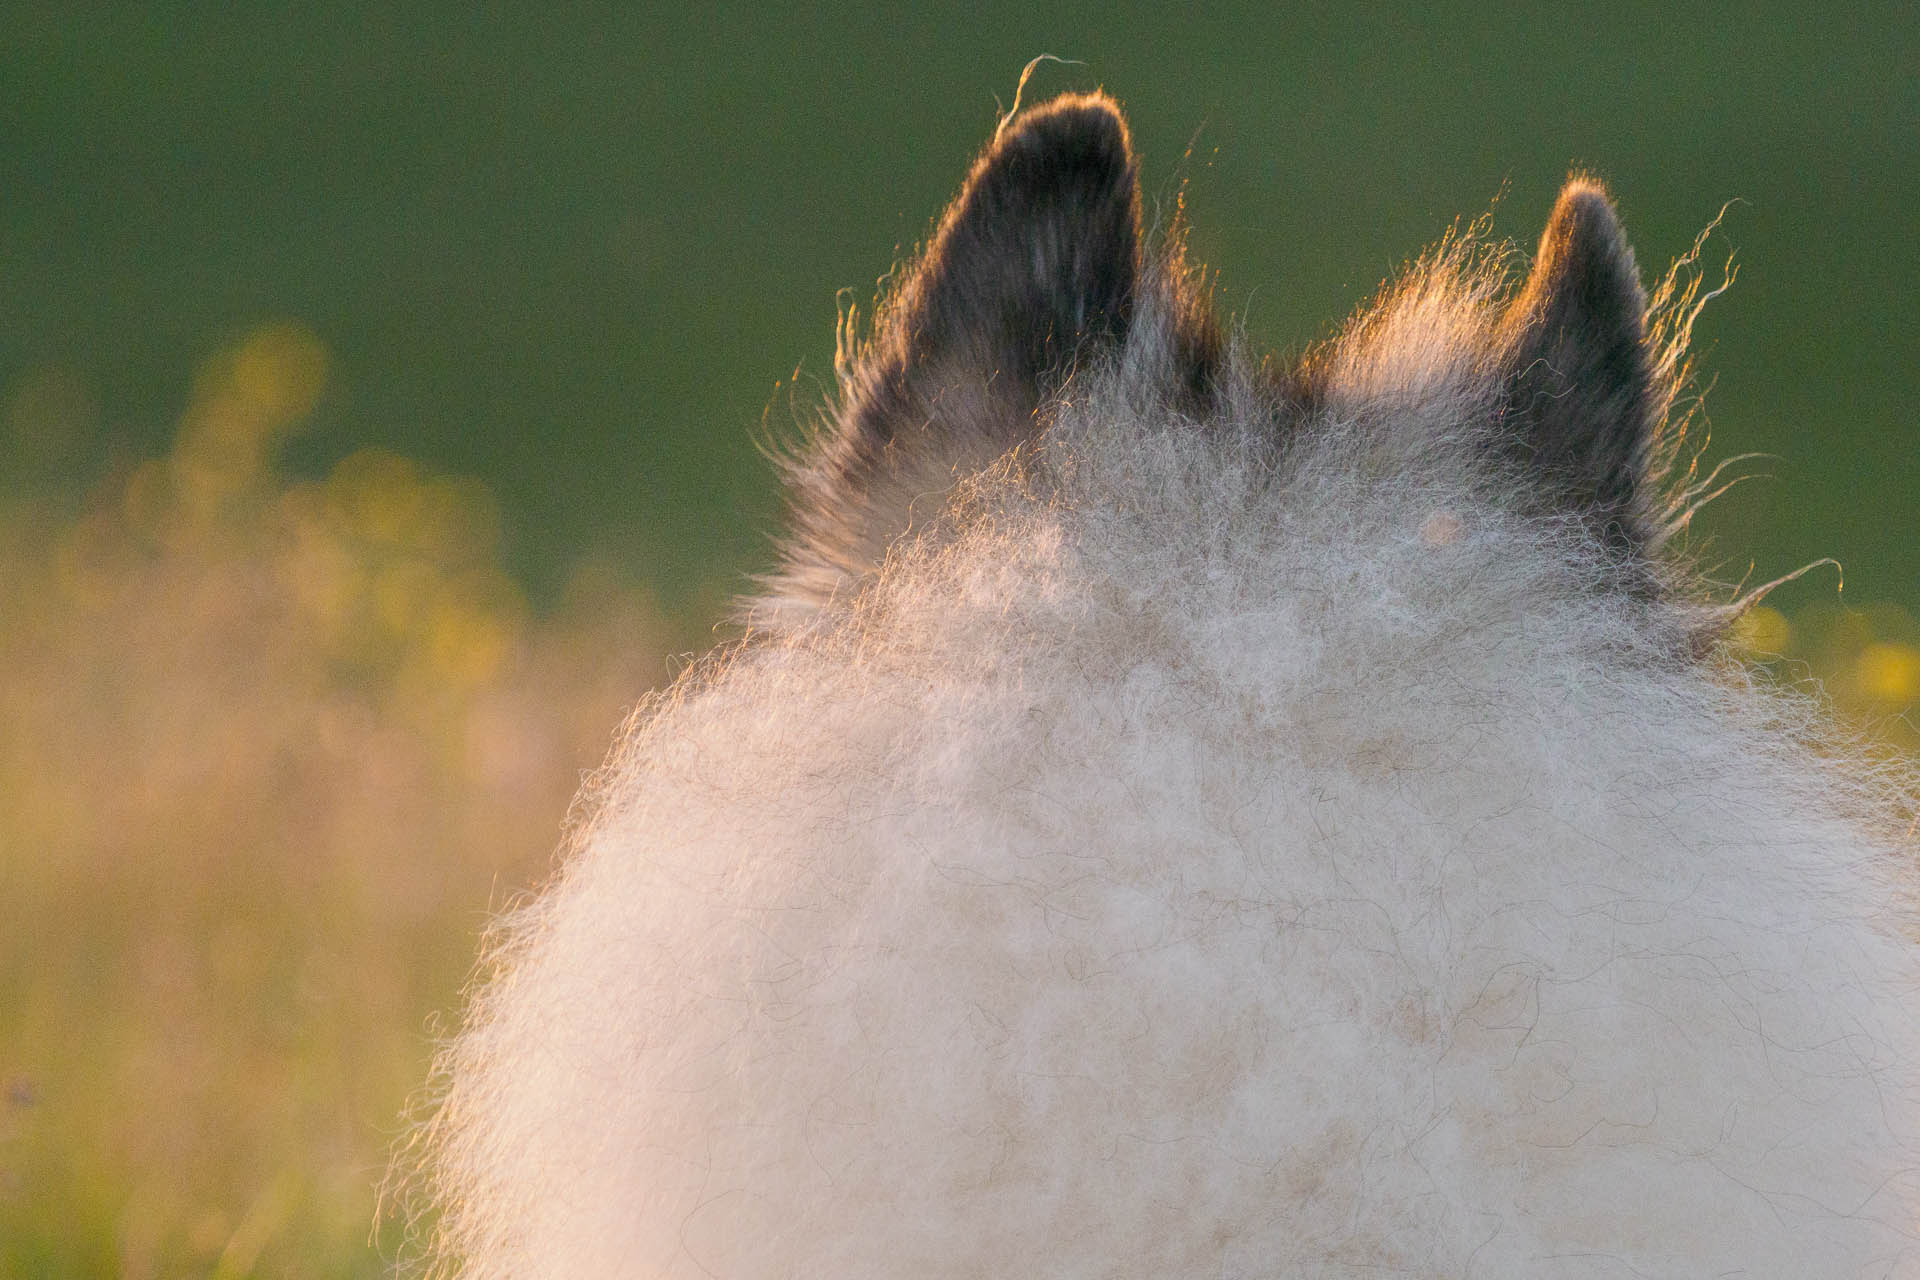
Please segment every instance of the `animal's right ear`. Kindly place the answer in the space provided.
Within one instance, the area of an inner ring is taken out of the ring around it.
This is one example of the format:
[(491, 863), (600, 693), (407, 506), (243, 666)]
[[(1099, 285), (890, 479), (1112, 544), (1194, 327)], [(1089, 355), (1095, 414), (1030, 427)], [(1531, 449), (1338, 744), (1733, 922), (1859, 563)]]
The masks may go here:
[(958, 474), (989, 462), (1034, 433), (1036, 412), (1076, 365), (1120, 344), (1128, 331), (1142, 274), (1138, 170), (1125, 123), (1110, 98), (1067, 95), (1006, 122), (975, 165), (922, 256), (880, 308), (871, 341), (840, 354), (840, 409), (817, 454), (792, 471), (794, 513), (799, 528), (774, 585), (777, 603), (816, 604), (876, 566), (890, 541), (932, 511), (928, 499), (950, 488)]

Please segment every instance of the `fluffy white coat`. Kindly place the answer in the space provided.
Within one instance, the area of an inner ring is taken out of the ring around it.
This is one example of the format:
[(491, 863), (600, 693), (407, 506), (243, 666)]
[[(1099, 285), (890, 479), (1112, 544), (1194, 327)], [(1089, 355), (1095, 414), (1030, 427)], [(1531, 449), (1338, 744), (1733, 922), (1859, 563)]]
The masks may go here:
[(1816, 708), (1695, 649), (1697, 611), (1609, 585), (1617, 562), (1576, 520), (1542, 516), (1485, 457), (1498, 280), (1457, 251), (1432, 262), (1319, 357), (1324, 391), (1306, 422), (1276, 441), (1263, 374), (1235, 353), (1205, 424), (1167, 407), (1167, 324), (1151, 292), (1115, 357), (1082, 369), (1048, 404), (1046, 431), (969, 478), (856, 589), (710, 658), (637, 713), (555, 883), (508, 922), (463, 1034), (448, 1050), (434, 1149), (442, 1266), (472, 1277), (633, 1277), (651, 1280), (1213, 1277), (1876, 1277), (1920, 1275), (1915, 946), (1908, 895), (1910, 779), (1835, 748)]

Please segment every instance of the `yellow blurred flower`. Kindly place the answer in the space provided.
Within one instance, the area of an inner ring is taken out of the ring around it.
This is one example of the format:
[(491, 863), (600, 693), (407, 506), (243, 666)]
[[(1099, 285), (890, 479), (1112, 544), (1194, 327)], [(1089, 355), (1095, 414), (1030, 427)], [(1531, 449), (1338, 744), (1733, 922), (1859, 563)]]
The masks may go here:
[(1862, 650), (1854, 665), (1854, 677), (1863, 695), (1881, 703), (1904, 704), (1920, 699), (1920, 649), (1908, 644), (1882, 641), (1871, 644)]
[(1777, 655), (1786, 653), (1793, 639), (1793, 628), (1786, 616), (1776, 609), (1765, 605), (1758, 605), (1746, 611), (1736, 622), (1732, 630), (1731, 639), (1736, 646), (1750, 653), (1765, 655)]

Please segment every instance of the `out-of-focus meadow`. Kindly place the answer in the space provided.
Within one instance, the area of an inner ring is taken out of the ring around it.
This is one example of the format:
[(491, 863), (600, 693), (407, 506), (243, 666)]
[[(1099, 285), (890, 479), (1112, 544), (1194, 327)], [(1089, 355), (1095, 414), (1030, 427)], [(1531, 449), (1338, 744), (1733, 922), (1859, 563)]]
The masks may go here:
[(1895, 7), (1860, 30), (1797, 9), (1733, 29), (1711, 6), (1681, 4), (1608, 41), (1533, 4), (1379, 21), (1227, 5), (1201, 13), (1074, 14), (996, 2), (982, 12), (825, 13), (783, 26), (762, 14), (349, 5), (336, 14), (52, 10), (13, 18), (0, 49), (0, 1273), (13, 1277), (375, 1275), (402, 1246), (375, 1192), (490, 911), (541, 877), (575, 791), (636, 699), (709, 638), (721, 601), (766, 561), (777, 502), (753, 428), (778, 434), (828, 366), (837, 287), (864, 301), (890, 253), (922, 235), (1029, 57), (1049, 49), (1090, 65), (1044, 68), (1033, 93), (1104, 83), (1130, 102), (1156, 210), (1189, 178), (1198, 255), (1221, 264), (1220, 301), (1275, 347), (1299, 347), (1361, 299), (1398, 260), (1509, 185), (1500, 232), (1532, 235), (1566, 167), (1593, 164), (1614, 181), (1650, 275), (1734, 196), (1723, 237), (1742, 248), (1742, 283), (1702, 321), (1716, 457), (1769, 450), (1777, 482), (1743, 487), (1701, 516), (1721, 577), (1763, 580), (1826, 553), (1849, 559), (1847, 591), (1823, 569), (1745, 618), (1736, 644), (1900, 750), (1920, 750), (1920, 593), (1911, 544), (1920, 503), (1911, 304), (1920, 130)]
[[(594, 766), (631, 701), (659, 677), (671, 634), (649, 602), (608, 570), (577, 569), (553, 608), (536, 617), (498, 561), (498, 511), (487, 487), (373, 448), (350, 454), (317, 481), (289, 481), (275, 453), (324, 391), (329, 354), (311, 332), (281, 323), (251, 332), (204, 364), (171, 451), (106, 478), (73, 509), (24, 501), (0, 510), (0, 1022), (0, 1272), (20, 1276), (320, 1275), (372, 1270), (373, 1193), (406, 1097), (424, 1079), (428, 1014), (446, 1004), (468, 966), (486, 908), (541, 870), (583, 769)], [(50, 411), (29, 394), (12, 413)]]

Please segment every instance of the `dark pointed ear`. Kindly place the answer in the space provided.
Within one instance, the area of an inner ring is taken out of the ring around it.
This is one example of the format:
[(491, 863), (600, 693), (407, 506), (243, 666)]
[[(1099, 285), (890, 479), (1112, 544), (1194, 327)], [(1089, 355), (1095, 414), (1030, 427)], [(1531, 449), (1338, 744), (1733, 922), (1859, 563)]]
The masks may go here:
[(921, 261), (880, 317), (882, 329), (859, 371), (860, 391), (878, 391), (877, 382), (904, 382), (895, 391), (938, 394), (942, 380), (968, 376), (1010, 383), (1006, 390), (1030, 401), (1090, 341), (1123, 338), (1140, 272), (1138, 172), (1126, 126), (1113, 102), (1101, 96), (1066, 96), (1008, 122), (976, 164)]
[(839, 356), (841, 404), (816, 453), (791, 471), (797, 535), (788, 546), (785, 567), (770, 583), (777, 595), (817, 603), (878, 564), (889, 541), (939, 509), (939, 498), (961, 474), (979, 468), (1034, 433), (1036, 412), (1075, 367), (1125, 340), (1142, 272), (1139, 187), (1128, 130), (1114, 103), (1102, 95), (1064, 96), (1007, 122), (977, 162), (923, 255), (880, 307), (872, 340)]
[(1504, 320), (1503, 332), (1508, 392), (1503, 417), (1507, 442), (1554, 502), (1587, 517), (1611, 545), (1626, 553), (1638, 552), (1654, 538), (1646, 508), (1649, 454), (1659, 409), (1645, 330), (1646, 302), (1632, 252), (1610, 200), (1598, 182), (1576, 176), (1563, 188), (1545, 231), (1531, 273)]

